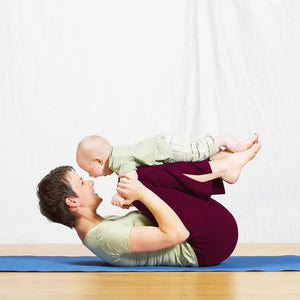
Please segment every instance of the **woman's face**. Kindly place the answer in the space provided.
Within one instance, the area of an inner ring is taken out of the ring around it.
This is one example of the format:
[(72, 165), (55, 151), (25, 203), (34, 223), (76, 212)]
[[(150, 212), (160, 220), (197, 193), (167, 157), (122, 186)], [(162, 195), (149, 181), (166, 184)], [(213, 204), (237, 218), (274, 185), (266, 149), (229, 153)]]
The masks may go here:
[(77, 198), (80, 203), (80, 206), (94, 206), (98, 207), (98, 206), (103, 200), (95, 191), (93, 187), (94, 186), (94, 182), (90, 180), (83, 180), (80, 176), (80, 175), (75, 172), (70, 172), (69, 171), (68, 176), (70, 179), (70, 183), (74, 192), (77, 194), (78, 198)]

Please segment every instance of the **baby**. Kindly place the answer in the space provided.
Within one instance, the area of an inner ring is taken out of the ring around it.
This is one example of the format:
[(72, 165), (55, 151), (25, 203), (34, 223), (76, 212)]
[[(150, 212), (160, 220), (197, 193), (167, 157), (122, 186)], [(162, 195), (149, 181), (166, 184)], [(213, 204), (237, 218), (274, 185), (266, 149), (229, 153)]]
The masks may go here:
[[(136, 166), (155, 165), (172, 162), (183, 161), (200, 161), (212, 156), (220, 150), (220, 147), (224, 147), (229, 151), (234, 152), (243, 151), (244, 149), (238, 142), (238, 141), (229, 135), (222, 135), (214, 137), (208, 135), (203, 138), (199, 138), (195, 142), (187, 143), (176, 137), (165, 135), (158, 135), (130, 145), (113, 147), (104, 137), (93, 135), (82, 139), (77, 148), (76, 158), (79, 167), (88, 172), (91, 177), (95, 177), (111, 175), (114, 171), (118, 176), (129, 172), (137, 178)], [(123, 206), (124, 199), (119, 194), (115, 194), (112, 199), (112, 204), (118, 206)]]

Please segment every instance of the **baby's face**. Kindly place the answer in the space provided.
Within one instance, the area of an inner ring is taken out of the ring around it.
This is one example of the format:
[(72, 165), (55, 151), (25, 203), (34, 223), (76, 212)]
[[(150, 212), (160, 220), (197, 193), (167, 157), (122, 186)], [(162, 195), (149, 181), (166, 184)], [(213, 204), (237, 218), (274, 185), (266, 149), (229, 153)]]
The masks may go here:
[(88, 173), (90, 177), (94, 177), (95, 178), (100, 176), (104, 176), (112, 174), (112, 172), (105, 164), (100, 162), (96, 160), (93, 160), (89, 161), (85, 161), (85, 162), (80, 164), (80, 167)]

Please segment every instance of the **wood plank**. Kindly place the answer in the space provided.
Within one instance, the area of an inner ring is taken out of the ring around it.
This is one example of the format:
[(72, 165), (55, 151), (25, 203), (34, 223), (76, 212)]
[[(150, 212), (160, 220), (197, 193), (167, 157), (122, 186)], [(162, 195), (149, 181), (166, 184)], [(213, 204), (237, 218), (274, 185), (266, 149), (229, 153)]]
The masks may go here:
[(135, 273), (16, 273), (0, 273), (0, 299), (9, 299), (15, 297), (14, 299), (44, 299), (46, 296), (52, 299), (67, 298), (71, 298), (75, 299), (89, 296), (96, 297), (103, 299), (113, 299), (117, 298), (128, 299), (175, 299), (187, 296), (192, 299), (198, 299), (202, 297), (208, 299), (300, 299), (300, 291), (299, 287), (300, 277), (300, 272), (221, 272), (199, 273), (186, 272), (178, 273)]

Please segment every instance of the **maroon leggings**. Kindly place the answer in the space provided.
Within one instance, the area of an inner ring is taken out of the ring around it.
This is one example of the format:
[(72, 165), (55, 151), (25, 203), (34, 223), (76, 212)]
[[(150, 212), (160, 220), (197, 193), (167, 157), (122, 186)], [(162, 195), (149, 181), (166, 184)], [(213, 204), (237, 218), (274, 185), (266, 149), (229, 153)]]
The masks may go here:
[[(236, 222), (233, 216), (226, 208), (216, 201), (210, 198), (212, 194), (225, 194), (223, 183), (221, 179), (217, 179), (203, 183), (194, 180), (182, 174), (189, 174), (200, 175), (212, 172), (208, 160), (197, 162), (181, 162), (165, 164), (157, 166), (153, 166), (139, 167), (137, 171), (140, 181), (168, 204), (178, 215), (190, 233), (188, 241), (194, 250), (196, 254), (199, 266), (209, 266), (218, 264), (231, 255), (236, 245), (238, 237), (238, 230)], [(144, 214), (155, 221), (154, 217), (144, 204), (138, 201), (132, 203)]]

